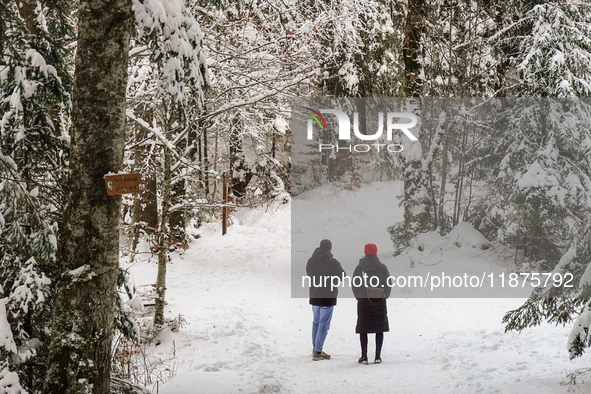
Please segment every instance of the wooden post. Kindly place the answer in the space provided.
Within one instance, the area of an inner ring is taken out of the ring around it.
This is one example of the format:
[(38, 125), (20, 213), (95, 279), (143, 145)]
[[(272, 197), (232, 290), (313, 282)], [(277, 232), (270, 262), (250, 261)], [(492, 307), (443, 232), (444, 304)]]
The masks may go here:
[[(229, 176), (228, 172), (225, 172), (223, 178), (223, 200), (224, 204), (227, 204), (228, 200), (228, 188)], [(222, 235), (225, 235), (227, 232), (227, 217), (228, 215), (227, 210), (227, 206), (223, 206), (222, 211)]]

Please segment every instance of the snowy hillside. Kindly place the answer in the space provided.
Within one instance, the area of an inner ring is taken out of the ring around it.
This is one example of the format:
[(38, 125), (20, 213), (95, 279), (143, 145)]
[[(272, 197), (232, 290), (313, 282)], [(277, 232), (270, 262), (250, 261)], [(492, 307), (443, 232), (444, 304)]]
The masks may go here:
[[(335, 194), (328, 188), (307, 193), (286, 204), (255, 210), (239, 210), (226, 236), (221, 236), (220, 225), (210, 224), (201, 228), (202, 238), (193, 241), (184, 256), (175, 255), (168, 267), (166, 316), (172, 318), (181, 314), (187, 322), (177, 332), (163, 331), (160, 345), (150, 347), (148, 352), (176, 362), (176, 375), (157, 390), (162, 394), (213, 393), (354, 393), (358, 392), (425, 393), (567, 393), (567, 388), (559, 385), (568, 372), (590, 365), (588, 356), (569, 362), (565, 344), (570, 328), (544, 325), (518, 333), (505, 333), (501, 320), (505, 312), (521, 305), (524, 299), (495, 298), (465, 299), (393, 298), (388, 301), (390, 332), (384, 335), (383, 364), (363, 366), (356, 363), (360, 353), (358, 336), (354, 333), (356, 318), (356, 300), (349, 298), (339, 298), (324, 350), (333, 356), (329, 361), (311, 361), (311, 309), (307, 299), (291, 298), (291, 207), (296, 204), (341, 204), (340, 214), (331, 221), (324, 221), (321, 214), (304, 218), (307, 228), (294, 226), (293, 233), (309, 240), (309, 248), (300, 252), (305, 260), (324, 237), (332, 239), (334, 255), (350, 274), (362, 254), (362, 245), (371, 241), (379, 247), (378, 256), (392, 272), (406, 267), (411, 258), (419, 258), (415, 251), (393, 258), (386, 227), (402, 217), (400, 209), (392, 209), (394, 217), (380, 216), (370, 203), (363, 213), (380, 219), (357, 222), (358, 233), (344, 234), (338, 230), (347, 221), (358, 217), (357, 202), (382, 193), (386, 196), (398, 193), (401, 185), (395, 183), (371, 183), (359, 191)], [(445, 238), (417, 240), (424, 243), (423, 253), (438, 253), (451, 262), (463, 258), (479, 266), (503, 264), (501, 254), (471, 247), (485, 242), (471, 228), (459, 227)], [(141, 262), (130, 267), (137, 285), (154, 283), (156, 274), (155, 262)], [(580, 385), (581, 392), (591, 391), (591, 385)], [(373, 335), (370, 335), (369, 355), (373, 354)], [(363, 234), (381, 234), (369, 240)]]

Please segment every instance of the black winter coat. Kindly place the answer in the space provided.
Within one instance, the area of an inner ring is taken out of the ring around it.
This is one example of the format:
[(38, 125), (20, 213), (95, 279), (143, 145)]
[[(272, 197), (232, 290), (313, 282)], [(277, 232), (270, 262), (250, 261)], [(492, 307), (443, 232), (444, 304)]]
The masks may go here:
[(331, 280), (325, 281), (326, 277), (336, 276), (342, 279), (345, 273), (340, 263), (335, 259), (330, 251), (325, 249), (317, 248), (307, 263), (306, 270), (307, 276), (311, 277), (311, 286), (309, 290), (310, 298), (309, 304), (319, 306), (334, 306), (337, 302), (338, 288), (336, 287), (331, 290)]
[[(389, 324), (387, 314), (387, 303), (386, 299), (391, 295), (391, 289), (386, 282), (390, 274), (386, 266), (380, 262), (377, 256), (368, 255), (360, 260), (359, 264), (356, 268), (352, 280), (352, 287), (354, 294), (358, 301), (357, 310), (358, 320), (357, 318), (356, 333), (381, 333), (389, 331)], [(377, 277), (379, 282), (375, 279), (370, 283), (376, 287), (382, 287), (385, 293), (384, 298), (378, 299), (368, 299), (367, 294), (367, 290), (365, 286), (366, 281), (369, 287), (371, 277)], [(363, 272), (368, 277), (364, 282), (363, 278)], [(361, 286), (354, 286), (361, 284)]]

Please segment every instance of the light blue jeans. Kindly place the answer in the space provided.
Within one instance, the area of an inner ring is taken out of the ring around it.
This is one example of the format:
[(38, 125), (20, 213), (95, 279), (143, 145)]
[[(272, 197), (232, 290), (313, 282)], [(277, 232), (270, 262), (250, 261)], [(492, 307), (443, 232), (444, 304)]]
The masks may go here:
[(316, 352), (321, 352), (323, 348), (323, 345), (330, 327), (334, 306), (317, 306), (313, 305), (312, 308), (314, 317), (312, 331), (312, 338), (313, 346)]

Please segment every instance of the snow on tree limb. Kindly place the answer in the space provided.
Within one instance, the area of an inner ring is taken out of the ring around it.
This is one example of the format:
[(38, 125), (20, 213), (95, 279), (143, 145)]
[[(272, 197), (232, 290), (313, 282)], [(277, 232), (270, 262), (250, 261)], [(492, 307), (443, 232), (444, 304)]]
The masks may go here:
[[(150, 59), (159, 65), (159, 75), (156, 89), (157, 94), (168, 97), (182, 107), (186, 107), (193, 100), (199, 107), (203, 102), (203, 90), (210, 84), (205, 56), (201, 48), (203, 39), (199, 25), (186, 8), (184, 0), (134, 0), (133, 5), (138, 32), (137, 42), (146, 42), (145, 46), (151, 50)], [(131, 50), (135, 53), (140, 51)]]
[(9, 324), (7, 320), (6, 305), (9, 301), (9, 298), (0, 299), (0, 347), (4, 347), (7, 351), (16, 354), (17, 350), (16, 345), (13, 338), (12, 331)]

